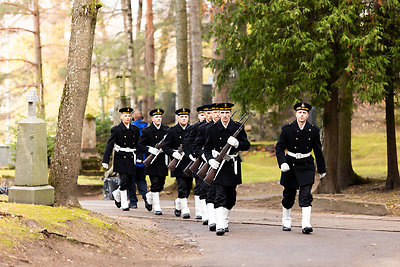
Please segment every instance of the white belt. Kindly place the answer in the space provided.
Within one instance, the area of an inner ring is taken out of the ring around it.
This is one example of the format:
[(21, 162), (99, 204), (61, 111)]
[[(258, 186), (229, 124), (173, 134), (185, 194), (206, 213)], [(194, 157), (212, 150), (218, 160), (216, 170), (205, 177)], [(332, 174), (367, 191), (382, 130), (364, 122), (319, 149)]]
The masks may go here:
[[(226, 154), (223, 159), (226, 161), (228, 161), (233, 160), (234, 164), (234, 172), (237, 176), (237, 168), (238, 170), (237, 163), (238, 165), (237, 161), (238, 153), (236, 153), (232, 155)], [(217, 150), (212, 150), (213, 157), (215, 158), (219, 156), (220, 152), (216, 151)]]
[(307, 157), (311, 156), (311, 155), (310, 151), (309, 153), (301, 154), (303, 153), (295, 153), (288, 151), (287, 154), (288, 155), (297, 159), (307, 158)]
[(135, 164), (136, 162), (136, 149), (128, 148), (130, 147), (125, 147), (123, 148), (116, 144), (114, 144), (114, 151), (118, 152), (120, 151), (129, 153), (133, 153), (134, 159)]

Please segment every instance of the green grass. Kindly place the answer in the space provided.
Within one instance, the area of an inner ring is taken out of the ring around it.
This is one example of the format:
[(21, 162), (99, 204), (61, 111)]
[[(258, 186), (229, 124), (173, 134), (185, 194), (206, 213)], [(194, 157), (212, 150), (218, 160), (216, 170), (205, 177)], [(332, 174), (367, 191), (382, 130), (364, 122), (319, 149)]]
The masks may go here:
[(243, 161), (241, 166), (242, 170), (242, 179), (243, 183), (251, 183), (267, 181), (276, 181), (280, 179), (280, 170), (277, 163), (275, 156), (270, 153), (258, 151), (259, 152), (252, 152), (244, 154)]

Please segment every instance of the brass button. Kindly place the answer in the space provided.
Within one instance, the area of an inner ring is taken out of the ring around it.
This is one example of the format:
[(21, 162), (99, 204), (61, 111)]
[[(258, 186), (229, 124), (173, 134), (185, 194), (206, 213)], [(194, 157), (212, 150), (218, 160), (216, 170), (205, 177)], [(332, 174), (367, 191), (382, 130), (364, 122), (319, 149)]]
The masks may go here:
[(309, 148), (307, 145), (307, 150)]
[(311, 140), (309, 137), (308, 140)]
[(296, 131), (299, 132), (299, 130)]
[(295, 151), (297, 148), (298, 147), (294, 147)]
[(295, 166), (295, 164), (292, 165)]
[(218, 138), (221, 140), (222, 140), (222, 137)]
[(297, 140), (298, 140), (297, 136), (296, 139)]
[(222, 147), (218, 148), (221, 149), (222, 149)]
[(133, 158), (133, 156), (130, 157)]
[(308, 130), (311, 131), (311, 129)]
[(126, 143), (123, 144), (126, 145)]
[(126, 136), (123, 137), (126, 138)]
[(154, 137), (157, 139), (157, 136)]
[(123, 157), (126, 158), (126, 156)]
[(181, 138), (181, 136), (178, 137)]

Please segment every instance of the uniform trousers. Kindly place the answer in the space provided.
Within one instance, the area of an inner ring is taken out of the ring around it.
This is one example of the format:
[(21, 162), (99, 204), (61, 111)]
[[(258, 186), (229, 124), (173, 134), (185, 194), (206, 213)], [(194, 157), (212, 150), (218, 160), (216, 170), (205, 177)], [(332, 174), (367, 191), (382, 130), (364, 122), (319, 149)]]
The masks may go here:
[(128, 190), (129, 187), (132, 181), (133, 177), (134, 176), (126, 173), (119, 173), (120, 179), (120, 189), (121, 191)]
[(234, 186), (224, 186), (220, 184), (216, 184), (215, 187), (215, 197), (214, 208), (224, 207), (230, 210), (232, 209), (236, 202), (236, 185)]
[(150, 190), (152, 192), (161, 192), (163, 190), (165, 183), (166, 177), (164, 176), (159, 176), (149, 175), (151, 183)]
[(207, 199), (207, 195), (208, 191), (207, 193), (208, 184), (205, 183), (201, 178), (197, 177), (196, 179), (198, 179), (199, 183), (199, 198), (202, 199)]
[(136, 173), (132, 178), (128, 191), (128, 196), (130, 200), (130, 202), (138, 202), (138, 199), (136, 195), (136, 186), (137, 186), (139, 193), (142, 197), (146, 195), (147, 191), (147, 185), (145, 177), (145, 172), (144, 167), (137, 167), (136, 165)]
[(210, 203), (214, 203), (215, 201), (216, 192), (215, 190), (215, 186), (214, 184), (208, 185), (208, 184), (204, 182), (204, 183), (206, 190), (207, 194), (206, 198), (206, 202), (207, 204)]
[(195, 184), (194, 191), (194, 195), (196, 195), (200, 196), (201, 188), (201, 184), (202, 180), (198, 177), (195, 177)]
[[(312, 184), (301, 186), (300, 185), (299, 194), (299, 206), (302, 207), (306, 207), (311, 206), (311, 204), (313, 200), (312, 193), (311, 195)], [(298, 188), (291, 188), (285, 187), (283, 191), (283, 193), (282, 206), (286, 208), (286, 209), (290, 209), (293, 207), (295, 200), (297, 189)]]
[(178, 198), (188, 198), (190, 194), (190, 190), (192, 189), (193, 177), (176, 177), (177, 182), (178, 186)]

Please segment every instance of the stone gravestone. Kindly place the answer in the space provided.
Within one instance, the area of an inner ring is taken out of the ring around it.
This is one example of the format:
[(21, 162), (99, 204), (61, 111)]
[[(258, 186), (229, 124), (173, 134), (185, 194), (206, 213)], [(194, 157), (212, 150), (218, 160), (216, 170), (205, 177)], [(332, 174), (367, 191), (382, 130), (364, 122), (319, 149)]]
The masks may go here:
[(99, 157), (98, 153), (96, 149), (96, 118), (86, 116), (84, 119), (83, 125), (82, 136), (81, 155), (81, 159), (97, 158)]
[(54, 205), (54, 188), (48, 184), (47, 137), (46, 128), (46, 124), (42, 119), (36, 118), (36, 103), (38, 99), (35, 88), (28, 92), (27, 98), (28, 104), (28, 117), (21, 120), (18, 124), (18, 130), (16, 156), (15, 175), (15, 179), (14, 186), (9, 189), (9, 202), (44, 205)]

